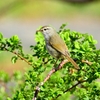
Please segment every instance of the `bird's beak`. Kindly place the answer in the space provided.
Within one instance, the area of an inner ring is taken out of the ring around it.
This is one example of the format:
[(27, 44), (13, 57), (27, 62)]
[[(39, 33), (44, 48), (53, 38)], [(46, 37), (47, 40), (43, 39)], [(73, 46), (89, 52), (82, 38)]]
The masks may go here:
[(41, 29), (40, 29), (36, 31), (37, 32), (35, 33), (42, 32)]

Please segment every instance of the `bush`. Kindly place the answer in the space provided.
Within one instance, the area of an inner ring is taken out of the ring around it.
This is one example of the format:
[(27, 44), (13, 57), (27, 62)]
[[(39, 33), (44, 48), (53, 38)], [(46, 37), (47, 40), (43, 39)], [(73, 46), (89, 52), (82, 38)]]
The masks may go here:
[[(70, 31), (71, 30), (65, 28), (66, 24), (63, 24), (60, 28), (58, 33), (64, 40), (68, 47), (72, 57), (80, 67), (80, 70), (78, 71), (74, 69), (71, 63), (67, 63), (62, 66), (62, 70), (60, 67), (59, 69), (60, 64), (64, 61), (60, 60), (59, 60), (54, 69), (53, 66), (56, 60), (51, 57), (46, 50), (45, 45), (44, 39), (41, 33), (37, 33), (36, 36), (36, 40), (37, 44), (34, 46), (30, 46), (31, 50), (33, 50), (33, 55), (24, 53), (22, 45), (20, 39), (15, 35), (8, 39), (4, 38), (2, 34), (0, 34), (0, 50), (3, 51), (7, 51), (13, 53), (14, 55), (11, 60), (14, 63), (19, 59), (26, 62), (26, 63), (30, 65), (30, 67), (28, 71), (23, 76), (18, 72), (14, 74), (13, 78), (15, 81), (15, 83), (18, 83), (18, 80), (24, 81), (20, 84), (17, 84), (17, 88), (13, 88), (13, 92), (11, 91), (12, 94), (9, 98), (8, 95), (3, 92), (1, 87), (0, 94), (0, 98), (2, 98), (2, 100), (5, 100), (5, 95), (8, 100), (34, 100), (34, 96), (37, 97), (37, 100), (70, 100), (71, 98), (75, 100), (100, 100), (100, 85), (98, 81), (96, 80), (100, 78), (100, 50), (97, 50), (95, 46), (96, 42), (91, 35), (79, 33), (80, 32)], [(6, 82), (11, 81), (11, 78), (7, 77), (6, 73), (2, 73), (4, 74), (0, 74), (0, 80), (5, 83)]]

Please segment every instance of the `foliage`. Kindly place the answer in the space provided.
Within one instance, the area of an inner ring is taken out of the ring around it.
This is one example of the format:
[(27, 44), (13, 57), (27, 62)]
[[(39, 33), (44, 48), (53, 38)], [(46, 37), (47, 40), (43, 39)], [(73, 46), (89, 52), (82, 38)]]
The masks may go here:
[(14, 92), (15, 92), (16, 88), (18, 88), (23, 81), (24, 77), (23, 79), (22, 73), (19, 72), (21, 71), (16, 71), (11, 77), (5, 72), (4, 71), (0, 71), (0, 100), (7, 100), (8, 97), (11, 97)]
[[(40, 86), (40, 90), (37, 97), (37, 100), (70, 100), (70, 97), (72, 97), (76, 100), (100, 100), (100, 85), (98, 81), (96, 80), (100, 78), (100, 50), (97, 50), (95, 46), (96, 42), (91, 35), (79, 33), (80, 32), (70, 31), (71, 30), (65, 28), (66, 24), (63, 24), (60, 28), (58, 33), (64, 40), (68, 47), (72, 57), (80, 67), (80, 70), (78, 71), (74, 69), (71, 63), (66, 63), (63, 67), (63, 68), (52, 74), (52, 76), (42, 85), (44, 86)], [(19, 77), (14, 76), (17, 84), (18, 80), (22, 80), (23, 82), (19, 85), (17, 85), (17, 87), (9, 98), (7, 94), (6, 96), (8, 100), (32, 100), (36, 91), (35, 90), (37, 86), (41, 83), (50, 71), (55, 63), (55, 59), (52, 58), (46, 51), (44, 39), (41, 33), (37, 33), (36, 36), (36, 40), (37, 44), (34, 46), (30, 46), (30, 47), (33, 52), (33, 56), (30, 54), (24, 54), (22, 46), (20, 40), (16, 35), (8, 39), (4, 38), (2, 34), (0, 34), (0, 51), (7, 51), (13, 53), (14, 55), (11, 60), (13, 64), (14, 63), (19, 59), (25, 61), (28, 65), (29, 63), (30, 67), (28, 71), (24, 73), (24, 80), (23, 77), (22, 75), (21, 77), (19, 72), (16, 74), (20, 76)], [(3, 73), (3, 76), (0, 72), (0, 78), (3, 82), (7, 82), (11, 80), (12, 79), (6, 76), (9, 76)], [(5, 93), (0, 90), (0, 95), (2, 98), (2, 100), (6, 98), (4, 98)], [(59, 60), (56, 66), (58, 66), (61, 61), (62, 60)], [(87, 62), (82, 62), (83, 60)], [(89, 65), (88, 61), (89, 62), (91, 63)]]

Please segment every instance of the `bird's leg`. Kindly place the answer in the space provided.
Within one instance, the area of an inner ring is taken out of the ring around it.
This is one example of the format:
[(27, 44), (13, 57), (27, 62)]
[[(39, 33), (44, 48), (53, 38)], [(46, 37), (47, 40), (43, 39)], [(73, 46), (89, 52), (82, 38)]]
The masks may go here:
[(58, 59), (56, 59), (55, 64), (54, 62), (53, 68), (57, 66), (56, 65), (58, 61)]

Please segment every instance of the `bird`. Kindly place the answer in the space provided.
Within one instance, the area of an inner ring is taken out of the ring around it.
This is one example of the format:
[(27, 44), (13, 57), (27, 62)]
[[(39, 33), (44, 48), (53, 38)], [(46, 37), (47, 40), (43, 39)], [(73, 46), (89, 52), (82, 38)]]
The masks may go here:
[(68, 50), (68, 48), (65, 42), (64, 41), (56, 31), (55, 29), (48, 25), (44, 26), (43, 26), (38, 30), (35, 32), (41, 32), (43, 35), (45, 39), (46, 47), (46, 48), (50, 55), (57, 59), (61, 58), (65, 58), (70, 62), (71, 62), (75, 69), (77, 69), (77, 70), (81, 68), (76, 64), (76, 63), (70, 56), (70, 54)]

